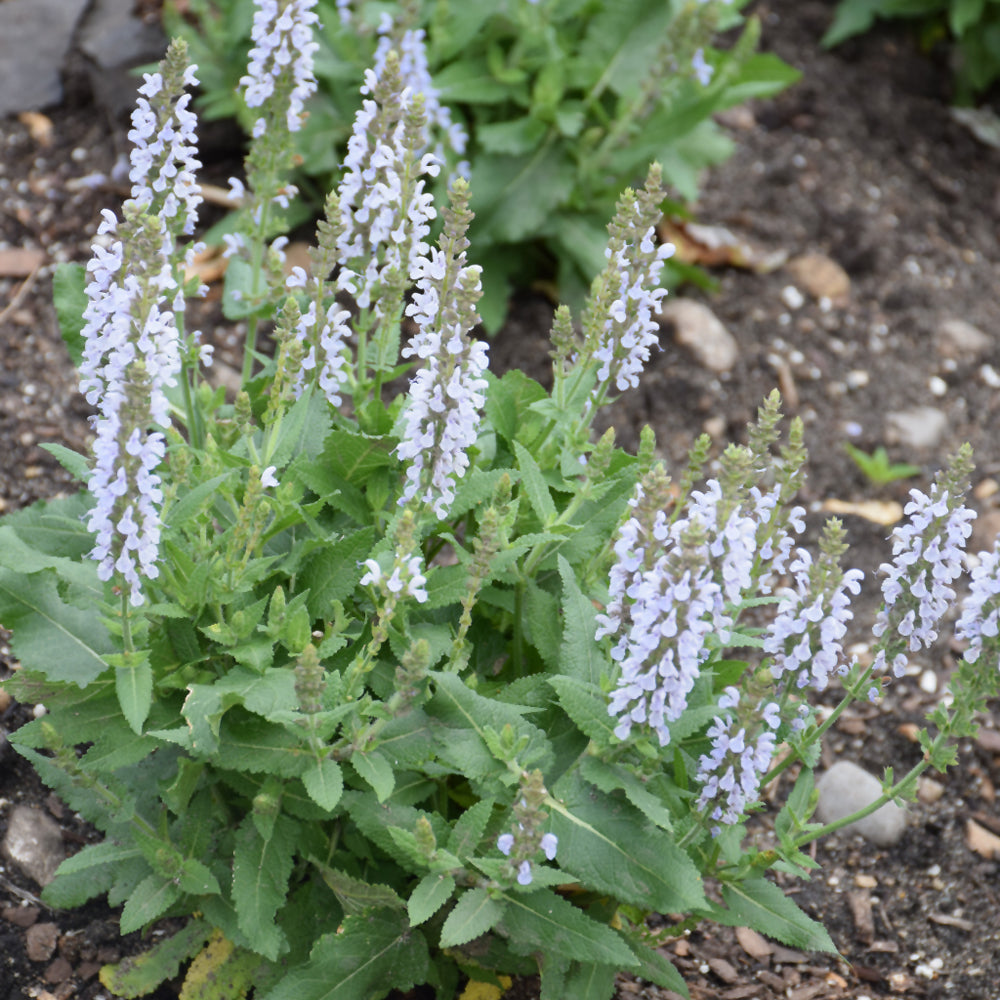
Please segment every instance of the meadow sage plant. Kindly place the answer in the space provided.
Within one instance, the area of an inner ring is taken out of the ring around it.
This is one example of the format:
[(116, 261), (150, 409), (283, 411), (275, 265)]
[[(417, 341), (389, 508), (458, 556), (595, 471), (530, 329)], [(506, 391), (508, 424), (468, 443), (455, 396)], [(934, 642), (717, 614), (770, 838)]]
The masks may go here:
[[(670, 251), (654, 235), (664, 193), (659, 167), (619, 199), (605, 259), (579, 326), (565, 306), (554, 317), (551, 392), (515, 369), (498, 378), (475, 331), (482, 276), (470, 238), (469, 184), (454, 178), (436, 247), (427, 228), (436, 211), (423, 185), (436, 139), (425, 100), (406, 88), (394, 50), (368, 77), (348, 162), (320, 220), (310, 269), (282, 269), (279, 225), (289, 148), (311, 77), (311, 3), (259, 0), (244, 98), (265, 123), (249, 150), (242, 230), (230, 235), (229, 306), (242, 288), (247, 320), (273, 325), (273, 353), (249, 338), (241, 388), (230, 395), (206, 382), (201, 340), (180, 330), (191, 224), (196, 206), (194, 131), (184, 89), (195, 81), (179, 45), (143, 84), (132, 136), (134, 192), (119, 216), (106, 212), (90, 264), (60, 273), (61, 310), (83, 295), (84, 314), (63, 333), (81, 355), (81, 387), (95, 409), (93, 455), (51, 449), (86, 487), (78, 494), (7, 515), (0, 524), (0, 622), (13, 633), (17, 696), (49, 710), (10, 738), (70, 807), (106, 834), (65, 861), (43, 895), (48, 906), (73, 907), (105, 894), (127, 932), (159, 926), (142, 958), (102, 968), (101, 982), (119, 996), (141, 996), (184, 969), (184, 996), (270, 1000), (356, 1000), (428, 983), (442, 999), (500, 975), (540, 974), (542, 995), (607, 1000), (622, 969), (684, 995), (686, 985), (660, 946), (702, 918), (752, 928), (797, 948), (835, 950), (831, 938), (766, 876), (816, 867), (803, 846), (857, 817), (814, 824), (812, 772), (824, 733), (849, 703), (896, 679), (910, 653), (931, 649), (957, 599), (972, 514), (963, 502), (972, 463), (964, 450), (911, 504), (893, 539), (871, 662), (848, 662), (844, 647), (861, 573), (845, 566), (843, 528), (832, 520), (812, 548), (798, 497), (806, 460), (799, 420), (783, 435), (778, 394), (767, 397), (743, 444), (726, 447), (706, 476), (712, 442), (696, 441), (688, 465), (671, 480), (646, 429), (636, 456), (591, 433), (595, 413), (656, 362), (660, 267)], [(1000, 681), (1000, 555), (980, 554), (954, 635), (968, 650), (920, 738), (923, 755), (866, 810), (913, 793), (920, 772), (949, 765)], [(770, 845), (746, 833), (765, 791), (776, 806)], [(841, 699), (828, 714), (814, 708), (817, 690)]]

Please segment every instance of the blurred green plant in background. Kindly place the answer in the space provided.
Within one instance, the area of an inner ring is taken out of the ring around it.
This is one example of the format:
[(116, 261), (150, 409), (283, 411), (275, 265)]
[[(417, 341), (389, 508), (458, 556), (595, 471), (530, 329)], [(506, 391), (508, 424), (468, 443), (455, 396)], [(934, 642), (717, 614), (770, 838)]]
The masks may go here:
[[(317, 213), (345, 147), (360, 99), (356, 82), (391, 44), (404, 54), (402, 70), (410, 85), (424, 93), (429, 118), (440, 136), (434, 147), (446, 162), (435, 194), (440, 198), (450, 175), (469, 173), (476, 218), (470, 232), (474, 255), (488, 276), (480, 311), (489, 330), (501, 324), (511, 285), (523, 287), (539, 281), (556, 282), (562, 301), (579, 304), (592, 279), (605, 265), (606, 225), (622, 187), (641, 179), (650, 160), (661, 162), (676, 213), (697, 196), (699, 172), (729, 156), (733, 144), (711, 118), (714, 113), (752, 98), (774, 95), (800, 75), (774, 55), (755, 53), (760, 27), (752, 17), (744, 22), (737, 11), (747, 1), (701, 0), (465, 0), (407, 0), (401, 3), (321, 0), (315, 73), (320, 84), (298, 143), (301, 189)], [(238, 83), (249, 45), (252, 0), (186, 0), (183, 17), (176, 2), (168, 3), (165, 19), (167, 32), (186, 38), (202, 84), (198, 107), (202, 121), (233, 116), (248, 130), (254, 118), (242, 104)], [(679, 262), (669, 263), (668, 284), (684, 277), (705, 278)], [(727, 52), (711, 47), (713, 37), (741, 26)]]
[(877, 19), (910, 19), (918, 22), (921, 44), (928, 49), (940, 40), (951, 39), (953, 44), (952, 64), (954, 76), (956, 103), (969, 104), (1000, 78), (1000, 2), (996, 0), (841, 0), (832, 23), (822, 40), (825, 46), (832, 47), (871, 28)]

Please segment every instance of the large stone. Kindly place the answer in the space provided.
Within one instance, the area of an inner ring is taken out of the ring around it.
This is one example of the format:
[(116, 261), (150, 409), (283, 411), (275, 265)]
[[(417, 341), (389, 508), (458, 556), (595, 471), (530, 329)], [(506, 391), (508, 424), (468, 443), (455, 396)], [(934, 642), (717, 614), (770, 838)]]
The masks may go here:
[(684, 347), (706, 368), (720, 374), (731, 370), (738, 358), (738, 346), (736, 340), (708, 307), (702, 303), (690, 299), (676, 298), (667, 302), (660, 312), (660, 320), (673, 326), (676, 342)]
[(978, 328), (964, 320), (956, 318), (951, 318), (943, 321), (939, 326), (935, 335), (935, 341), (938, 352), (944, 357), (960, 361), (975, 361), (980, 359), (991, 350), (993, 343), (992, 338)]
[(115, 116), (133, 108), (142, 79), (133, 72), (134, 67), (159, 61), (166, 47), (166, 39), (158, 25), (146, 23), (133, 16), (134, 0), (95, 0), (82, 25), (79, 38), (79, 48), (91, 61), (91, 80), (96, 100)]
[(58, 104), (63, 96), (61, 74), (63, 60), (69, 49), (78, 20), (88, 5), (89, 0), (4, 0), (0, 5), (0, 115), (37, 110)]
[[(878, 779), (854, 763), (847, 761), (840, 761), (831, 766), (817, 781), (819, 796), (816, 813), (822, 823), (833, 823), (870, 805), (882, 796), (882, 785)], [(890, 801), (867, 816), (843, 828), (845, 832), (859, 834), (877, 845), (885, 847), (895, 844), (902, 836), (907, 823), (905, 810)]]
[(918, 450), (930, 450), (938, 446), (948, 428), (948, 417), (942, 410), (930, 406), (919, 406), (909, 409), (887, 413), (885, 420), (885, 435), (887, 443), (900, 445), (906, 448)]
[(41, 886), (51, 883), (58, 865), (66, 858), (60, 828), (47, 814), (33, 807), (19, 805), (12, 811), (4, 838), (0, 846), (0, 853)]

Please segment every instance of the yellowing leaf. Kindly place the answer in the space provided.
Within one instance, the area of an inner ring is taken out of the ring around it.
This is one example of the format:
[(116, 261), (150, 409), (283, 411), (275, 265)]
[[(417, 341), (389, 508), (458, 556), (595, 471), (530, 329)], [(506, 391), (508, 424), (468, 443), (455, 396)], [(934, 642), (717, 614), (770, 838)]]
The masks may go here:
[(459, 1000), (500, 1000), (504, 992), (509, 989), (512, 984), (512, 979), (508, 976), (502, 975), (498, 977), (502, 985), (502, 988), (495, 985), (473, 980), (468, 983), (460, 996)]
[(253, 982), (260, 961), (253, 953), (239, 950), (216, 928), (206, 945), (194, 959), (189, 968), (180, 995), (180, 1000), (244, 1000)]

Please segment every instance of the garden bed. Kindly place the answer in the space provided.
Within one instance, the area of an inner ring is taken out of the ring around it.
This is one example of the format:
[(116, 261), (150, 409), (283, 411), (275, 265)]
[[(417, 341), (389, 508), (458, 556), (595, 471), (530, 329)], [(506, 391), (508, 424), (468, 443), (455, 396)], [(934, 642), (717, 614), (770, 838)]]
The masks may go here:
[[(995, 507), (1000, 458), (995, 431), (1000, 365), (1000, 245), (1000, 152), (978, 142), (948, 111), (948, 70), (941, 53), (922, 54), (901, 32), (881, 30), (826, 54), (817, 47), (833, 5), (785, 0), (755, 5), (764, 25), (763, 45), (805, 72), (802, 82), (774, 101), (729, 112), (724, 118), (738, 149), (731, 160), (710, 175), (695, 215), (699, 223), (727, 228), (762, 262), (788, 261), (772, 270), (711, 266), (717, 293), (679, 292), (706, 303), (735, 340), (731, 367), (717, 372), (679, 343), (669, 323), (639, 388), (611, 412), (621, 442), (634, 447), (642, 423), (652, 423), (668, 465), (680, 468), (697, 433), (711, 432), (719, 449), (740, 436), (764, 395), (778, 385), (790, 411), (804, 418), (811, 456), (804, 500), (816, 526), (832, 502), (903, 503), (910, 485), (922, 488), (963, 440), (974, 444), (978, 466), (974, 479), (978, 548), (990, 546), (1000, 523)], [(887, 849), (841, 834), (816, 845), (813, 881), (785, 883), (805, 909), (826, 925), (844, 958), (800, 954), (729, 929), (702, 927), (669, 948), (696, 998), (928, 997), (994, 998), (1000, 975), (998, 861), (981, 832), (1000, 834), (994, 786), (1000, 777), (1000, 735), (994, 714), (977, 744), (961, 746), (959, 765), (935, 785), (925, 784), (902, 840)], [(18, 120), (0, 122), (4, 182), (0, 237), (10, 276), (0, 278), (0, 435), (0, 511), (73, 489), (68, 477), (39, 446), (48, 441), (87, 448), (87, 410), (55, 328), (49, 265), (59, 259), (86, 260), (101, 208), (119, 203), (125, 189), (87, 184), (88, 174), (110, 173), (125, 136), (78, 87), (51, 116), (50, 145)], [(33, 901), (39, 888), (7, 861), (0, 868), (0, 1000), (107, 996), (95, 977), (98, 965), (142, 946), (136, 935), (119, 940), (112, 913), (97, 905), (73, 912), (53, 912)], [(953, 660), (947, 647), (922, 660), (919, 673), (892, 684), (884, 701), (843, 717), (826, 743), (825, 760), (851, 759), (878, 775), (887, 764), (903, 772), (920, 757), (911, 733), (941, 693)], [(508, 324), (490, 348), (495, 371), (517, 366), (544, 382), (551, 306), (541, 295), (519, 295)], [(91, 836), (0, 740), (0, 837), (16, 804), (32, 804), (55, 818), (68, 853)], [(877, 567), (888, 555), (887, 525), (848, 512), (851, 563), (867, 571), (853, 639), (863, 645), (878, 596)], [(875, 487), (844, 452), (845, 440), (868, 452), (884, 443), (893, 459), (921, 467), (913, 480)], [(210, 180), (223, 181), (239, 162), (222, 143), (207, 153)], [(0, 724), (9, 730), (31, 717), (32, 706), (0, 704)], [(619, 996), (665, 997), (665, 991), (623, 978)], [(211, 298), (191, 321), (206, 323), (217, 307)], [(216, 330), (223, 362), (231, 330)], [(531, 996), (531, 983), (521, 983), (511, 995)], [(963, 323), (987, 335), (980, 342)]]

